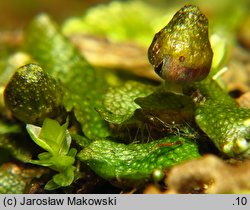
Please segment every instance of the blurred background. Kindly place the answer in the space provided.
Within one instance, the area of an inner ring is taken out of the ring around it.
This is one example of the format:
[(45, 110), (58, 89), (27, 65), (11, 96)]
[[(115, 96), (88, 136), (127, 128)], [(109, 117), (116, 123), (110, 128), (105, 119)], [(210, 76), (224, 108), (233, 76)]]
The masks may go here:
[(27, 24), (35, 15), (39, 13), (44, 12), (51, 14), (54, 18), (56, 20), (59, 22), (63, 21), (66, 18), (73, 15), (81, 15), (88, 7), (96, 5), (102, 3), (106, 3), (110, 1), (106, 0), (11, 0), (5, 1), (1, 0), (0, 3), (0, 30), (21, 28)]
[[(82, 15), (87, 8), (100, 4), (104, 4), (112, 1), (110, 0), (9, 0), (5, 1), (1, 0), (0, 3), (0, 30), (6, 29), (10, 29), (21, 28), (27, 24), (32, 17), (37, 14), (43, 12), (50, 13), (56, 21), (61, 22), (68, 17)], [(232, 12), (232, 9), (236, 11), (239, 7), (239, 5), (245, 5), (240, 9), (244, 10), (247, 8), (249, 9), (250, 0), (236, 0), (238, 1), (230, 0), (212, 0), (208, 1), (200, 0), (160, 0), (144, 0), (143, 2), (149, 3), (153, 6), (158, 6), (164, 8), (170, 7), (174, 4), (181, 5), (188, 3), (193, 3), (198, 5), (201, 7), (206, 8), (207, 15), (218, 12), (224, 15), (224, 12)], [(127, 0), (123, 0), (124, 3)]]

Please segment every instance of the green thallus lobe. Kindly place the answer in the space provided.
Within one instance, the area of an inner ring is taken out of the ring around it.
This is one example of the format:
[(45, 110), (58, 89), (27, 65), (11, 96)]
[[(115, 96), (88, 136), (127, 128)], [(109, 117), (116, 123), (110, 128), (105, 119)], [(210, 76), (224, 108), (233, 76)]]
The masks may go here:
[(79, 159), (91, 167), (97, 174), (106, 179), (111, 180), (115, 179), (119, 181), (124, 180), (136, 181), (148, 179), (150, 178), (155, 169), (163, 170), (164, 169), (168, 169), (174, 165), (190, 159), (196, 158), (200, 157), (197, 144), (194, 141), (176, 136), (168, 137), (145, 144), (131, 144), (127, 145), (106, 140), (95, 141), (81, 151), (78, 155)]
[(248, 109), (238, 107), (233, 99), (219, 87), (216, 83), (212, 78), (209, 77), (203, 81), (196, 86), (204, 97), (201, 101), (196, 104), (195, 118), (197, 123), (202, 130), (207, 134), (214, 143), (219, 150), (225, 154), (231, 157), (243, 157), (250, 158), (250, 110)]

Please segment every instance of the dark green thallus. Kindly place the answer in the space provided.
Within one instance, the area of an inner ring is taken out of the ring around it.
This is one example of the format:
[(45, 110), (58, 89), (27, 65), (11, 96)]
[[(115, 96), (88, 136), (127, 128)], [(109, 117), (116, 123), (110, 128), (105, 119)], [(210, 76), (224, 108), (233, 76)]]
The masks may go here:
[(9, 82), (5, 89), (4, 93), (4, 97), (5, 103), (8, 109), (12, 111), (13, 115), (17, 118), (26, 123), (33, 124), (41, 124), (46, 117), (54, 118), (61, 114), (63, 110), (62, 105), (62, 91), (57, 81), (47, 74), (39, 65), (35, 64), (28, 64), (17, 69), (15, 73)]

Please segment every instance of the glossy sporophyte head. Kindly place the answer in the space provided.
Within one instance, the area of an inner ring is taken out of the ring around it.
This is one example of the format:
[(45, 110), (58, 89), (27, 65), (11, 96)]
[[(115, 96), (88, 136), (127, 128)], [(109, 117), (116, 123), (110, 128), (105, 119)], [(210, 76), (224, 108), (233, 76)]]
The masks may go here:
[(186, 5), (178, 11), (167, 25), (156, 34), (148, 50), (148, 57), (156, 72), (159, 76), (168, 82), (179, 84), (187, 84), (204, 79), (209, 73), (212, 62), (213, 54), (209, 40), (208, 29), (208, 21), (204, 14), (203, 15), (197, 6), (190, 5)]
[(47, 74), (39, 65), (35, 64), (28, 64), (17, 69), (7, 85), (4, 92), (4, 100), (7, 107), (13, 114), (17, 118), (22, 121), (26, 123), (34, 124), (38, 124), (42, 123), (45, 118), (48, 117), (52, 118), (57, 116), (60, 112), (62, 108), (62, 91), (56, 80)]

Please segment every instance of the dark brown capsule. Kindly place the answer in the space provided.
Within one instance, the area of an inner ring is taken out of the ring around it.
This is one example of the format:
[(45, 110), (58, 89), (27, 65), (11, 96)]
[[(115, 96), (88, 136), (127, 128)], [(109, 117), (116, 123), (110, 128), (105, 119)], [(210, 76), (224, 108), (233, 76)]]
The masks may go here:
[(202, 80), (208, 75), (211, 67), (213, 54), (209, 40), (208, 31), (208, 19), (200, 11), (198, 7), (191, 5), (186, 5), (177, 12), (169, 23), (160, 31), (156, 34), (149, 48), (148, 53), (149, 60), (158, 75), (167, 81), (174, 83), (184, 84)]

